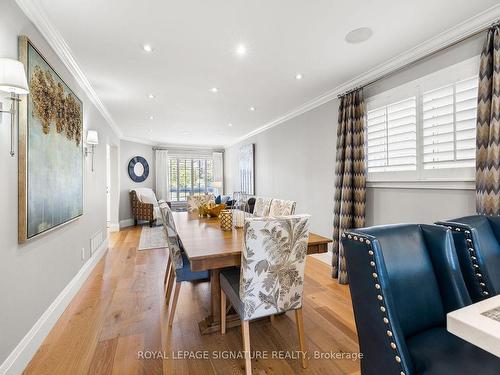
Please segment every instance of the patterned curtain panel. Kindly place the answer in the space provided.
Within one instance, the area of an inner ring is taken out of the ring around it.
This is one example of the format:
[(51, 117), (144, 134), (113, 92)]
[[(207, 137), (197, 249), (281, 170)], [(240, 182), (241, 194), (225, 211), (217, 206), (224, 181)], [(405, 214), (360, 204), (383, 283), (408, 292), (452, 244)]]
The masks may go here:
[(346, 268), (346, 262), (343, 249), (340, 240), (342, 232), (346, 229), (364, 227), (365, 217), (366, 171), (365, 167), (364, 144), (365, 114), (362, 88), (341, 97), (339, 106), (336, 153), (336, 176), (335, 189), (333, 241), (333, 277), (339, 279), (339, 283), (348, 284), (348, 278)]
[(500, 215), (500, 28), (497, 24), (488, 31), (487, 38), (481, 56), (479, 78), (476, 142), (476, 209), (478, 214), (495, 215)]

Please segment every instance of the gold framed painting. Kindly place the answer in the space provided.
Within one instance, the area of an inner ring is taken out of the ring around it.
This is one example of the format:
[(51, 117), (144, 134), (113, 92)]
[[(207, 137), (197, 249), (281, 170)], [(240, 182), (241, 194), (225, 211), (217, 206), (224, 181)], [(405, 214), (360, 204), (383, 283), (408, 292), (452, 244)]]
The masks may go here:
[(19, 104), (19, 128), (18, 151), (19, 174), (18, 241), (22, 243), (77, 219), (83, 215), (83, 105), (81, 101), (26, 36), (19, 36), (19, 57), (26, 70), (30, 93), (22, 98)]

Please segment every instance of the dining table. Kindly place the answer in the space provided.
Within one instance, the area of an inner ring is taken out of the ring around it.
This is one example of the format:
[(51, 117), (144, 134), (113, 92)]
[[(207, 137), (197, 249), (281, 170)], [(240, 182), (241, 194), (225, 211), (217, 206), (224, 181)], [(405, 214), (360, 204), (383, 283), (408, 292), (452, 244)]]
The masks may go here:
[[(210, 279), (210, 304), (209, 315), (198, 323), (201, 334), (209, 334), (220, 330), (220, 271), (227, 267), (241, 266), (241, 253), (244, 241), (244, 228), (234, 228), (228, 231), (221, 230), (220, 221), (217, 217), (200, 217), (197, 211), (193, 212), (172, 212), (178, 234), (190, 263), (192, 272), (203, 271), (209, 271)], [(327, 245), (333, 240), (310, 232), (308, 242), (308, 254), (327, 252)], [(240, 318), (235, 314), (227, 315), (227, 327), (233, 327), (240, 324)]]

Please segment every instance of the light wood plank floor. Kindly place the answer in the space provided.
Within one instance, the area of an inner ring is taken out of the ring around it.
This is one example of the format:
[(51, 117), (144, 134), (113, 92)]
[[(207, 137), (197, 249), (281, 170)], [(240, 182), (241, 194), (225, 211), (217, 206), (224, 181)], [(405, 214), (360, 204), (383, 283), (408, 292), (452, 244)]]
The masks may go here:
[[(215, 334), (203, 336), (199, 334), (197, 322), (208, 314), (209, 286), (207, 282), (183, 284), (172, 330), (168, 331), (165, 317), (163, 280), (167, 255), (166, 249), (137, 251), (141, 228), (129, 228), (110, 235), (110, 248), (52, 330), (26, 369), (24, 374), (87, 374), (91, 375), (98, 374), (244, 374), (244, 362), (240, 359), (217, 359), (212, 354), (210, 359), (171, 359), (172, 352), (179, 357), (183, 351), (209, 351), (242, 350), (241, 332), (239, 328), (229, 329), (226, 335)], [(311, 352), (359, 352), (348, 286), (340, 285), (330, 277), (330, 268), (325, 264), (308, 256), (306, 268), (304, 310), (304, 322), (308, 347)], [(252, 351), (267, 351), (270, 358), (273, 351), (298, 351), (298, 340), (293, 312), (276, 317), (274, 324), (266, 319), (250, 323)], [(270, 374), (359, 374), (359, 360), (337, 359), (311, 359), (309, 369), (303, 370), (298, 359), (269, 359), (253, 359), (253, 373), (257, 375)], [(161, 354), (155, 359), (139, 358), (138, 351), (149, 351)]]

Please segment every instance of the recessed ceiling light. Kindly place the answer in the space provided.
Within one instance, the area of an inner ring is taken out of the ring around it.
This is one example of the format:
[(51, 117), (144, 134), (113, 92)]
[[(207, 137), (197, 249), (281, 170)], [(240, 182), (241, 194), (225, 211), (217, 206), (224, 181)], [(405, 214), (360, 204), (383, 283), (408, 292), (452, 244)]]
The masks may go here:
[(218, 92), (218, 88), (216, 87), (212, 87), (211, 90), (213, 93), (217, 93)]
[(149, 118), (150, 120), (154, 120), (154, 116), (150, 116)]
[(243, 44), (239, 44), (236, 49), (236, 54), (241, 57), (245, 56), (247, 52), (247, 49), (245, 45)]
[(191, 132), (189, 131), (183, 131), (182, 134), (187, 135), (191, 135)]
[(373, 33), (372, 29), (371, 29), (367, 27), (361, 27), (363, 28), (358, 28), (351, 31), (345, 36), (345, 39), (348, 43), (355, 44), (363, 42), (367, 40), (371, 37)]
[(256, 108), (252, 106), (248, 109), (251, 111), (255, 111), (256, 109)]
[(143, 50), (146, 52), (151, 52), (153, 51), (153, 47), (152, 46), (148, 44), (144, 44), (143, 46)]
[(231, 123), (229, 123), (228, 126), (231, 127), (234, 125)]
[(296, 79), (297, 80), (301, 80), (303, 77), (303, 75), (299, 73), (298, 74), (297, 73), (295, 77)]
[(152, 94), (149, 94), (148, 97), (149, 99), (153, 99), (156, 97)]

